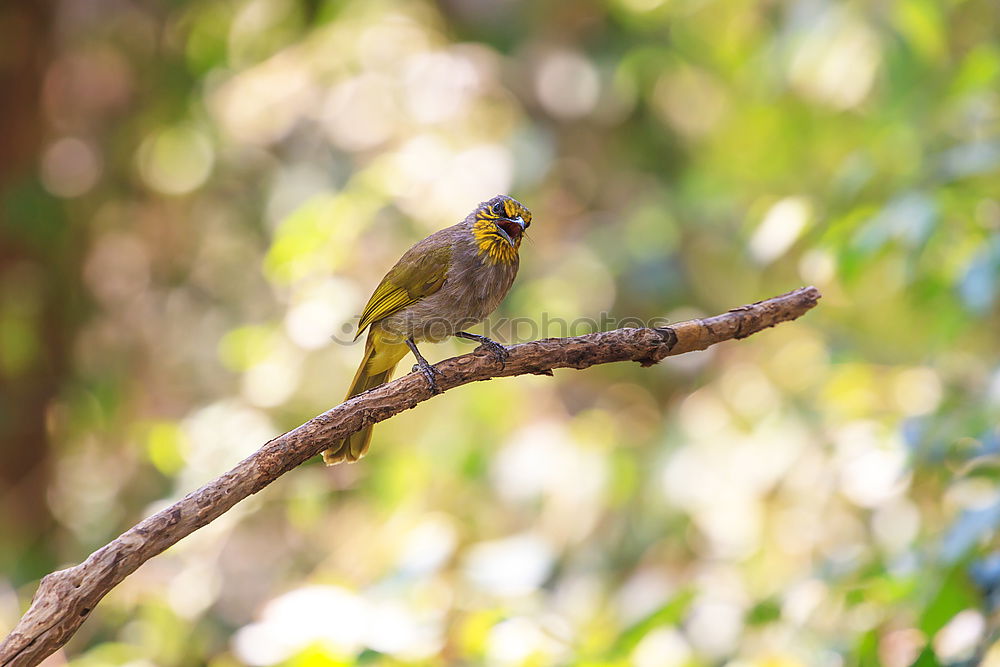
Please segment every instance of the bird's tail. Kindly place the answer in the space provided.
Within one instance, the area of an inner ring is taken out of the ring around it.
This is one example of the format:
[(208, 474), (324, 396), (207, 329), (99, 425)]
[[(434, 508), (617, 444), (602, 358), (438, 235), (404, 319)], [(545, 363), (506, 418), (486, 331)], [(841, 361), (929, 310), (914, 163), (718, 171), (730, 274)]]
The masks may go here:
[[(408, 347), (404, 344), (385, 344), (378, 329), (370, 331), (365, 347), (365, 354), (348, 391), (345, 400), (384, 383), (390, 379), (397, 363), (408, 352)], [(369, 425), (340, 441), (322, 453), (324, 464), (331, 465), (343, 462), (354, 462), (364, 456), (370, 445), (373, 426)]]

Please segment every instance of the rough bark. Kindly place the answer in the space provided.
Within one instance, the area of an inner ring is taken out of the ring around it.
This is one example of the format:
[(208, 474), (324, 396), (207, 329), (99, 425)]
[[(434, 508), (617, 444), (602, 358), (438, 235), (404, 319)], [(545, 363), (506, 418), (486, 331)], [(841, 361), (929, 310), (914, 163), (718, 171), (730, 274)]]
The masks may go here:
[[(0, 665), (35, 665), (62, 646), (74, 633), (101, 599), (115, 586), (146, 561), (223, 514), (241, 500), (263, 489), (277, 478), (367, 424), (383, 421), (434, 396), (420, 373), (412, 373), (353, 398), (269, 442), (227, 472), (167, 508), (147, 518), (89, 556), (82, 564), (44, 576), (27, 612), (0, 646)], [(648, 367), (666, 357), (703, 349), (723, 341), (743, 338), (784, 321), (794, 320), (815, 306), (821, 295), (815, 287), (805, 287), (781, 296), (731, 310), (711, 318), (692, 320), (661, 328), (620, 329), (568, 338), (546, 339), (513, 346), (504, 365), (483, 348), (439, 363), (437, 385), (443, 391), (475, 381), (526, 374), (549, 374), (557, 368), (582, 368), (618, 361), (634, 361)]]

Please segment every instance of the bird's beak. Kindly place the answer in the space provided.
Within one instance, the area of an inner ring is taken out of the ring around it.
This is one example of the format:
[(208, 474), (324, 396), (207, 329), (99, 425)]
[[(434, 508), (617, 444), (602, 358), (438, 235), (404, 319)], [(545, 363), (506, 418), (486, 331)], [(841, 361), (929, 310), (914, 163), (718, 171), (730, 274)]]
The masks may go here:
[(498, 225), (497, 230), (502, 237), (513, 247), (515, 245), (513, 240), (508, 234), (502, 227)]
[[(496, 226), (501, 236), (509, 243), (511, 247), (515, 247), (516, 245), (514, 241), (508, 233), (504, 230), (502, 226), (498, 225)], [(522, 216), (518, 216), (515, 218), (507, 218), (508, 221), (518, 224), (520, 227), (520, 232), (523, 233), (527, 226)]]

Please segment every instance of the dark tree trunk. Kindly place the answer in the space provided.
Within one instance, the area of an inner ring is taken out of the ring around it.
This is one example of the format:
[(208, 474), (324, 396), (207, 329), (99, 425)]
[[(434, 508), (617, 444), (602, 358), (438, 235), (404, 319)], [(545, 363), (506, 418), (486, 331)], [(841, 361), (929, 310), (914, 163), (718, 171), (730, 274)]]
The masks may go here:
[(66, 353), (69, 334), (65, 325), (65, 276), (75, 273), (62, 263), (66, 247), (61, 204), (43, 190), (39, 182), (37, 162), (46, 128), (41, 101), (41, 89), (50, 54), (54, 7), (50, 0), (0, 3), (0, 508), (0, 534), (10, 544), (30, 545), (27, 551), (14, 554), (0, 550), (0, 560), (15, 558), (15, 562), (0, 562), (0, 566), (18, 582), (43, 574), (53, 557), (41, 540), (52, 524), (45, 493), (49, 482), (49, 445), (45, 421), (66, 369)]

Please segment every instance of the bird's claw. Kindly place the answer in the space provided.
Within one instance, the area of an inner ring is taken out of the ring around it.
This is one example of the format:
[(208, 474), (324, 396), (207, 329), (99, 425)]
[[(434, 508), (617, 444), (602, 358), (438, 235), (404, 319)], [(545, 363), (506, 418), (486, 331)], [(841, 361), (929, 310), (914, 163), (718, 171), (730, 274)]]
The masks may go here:
[(419, 362), (413, 365), (410, 372), (416, 372), (419, 370), (427, 381), (431, 390), (432, 394), (438, 394), (443, 392), (438, 386), (435, 379), (436, 375), (440, 376), (444, 374), (432, 365), (426, 362), (422, 363)]
[(458, 337), (479, 342), (477, 350), (482, 349), (489, 351), (500, 364), (502, 368), (505, 367), (506, 360), (509, 356), (509, 350), (503, 345), (485, 336), (464, 332), (459, 332), (455, 334)]
[(492, 353), (496, 361), (498, 361), (503, 368), (509, 356), (509, 350), (501, 344), (491, 340), (487, 339), (488, 340), (482, 341), (478, 349), (484, 349)]
[(434, 377), (436, 375), (444, 375), (432, 365), (428, 363), (420, 353), (412, 336), (406, 340), (406, 343), (416, 358), (417, 362), (412, 368), (411, 372), (415, 372), (419, 369), (429, 384), (432, 394), (440, 394), (442, 390), (438, 387)]

